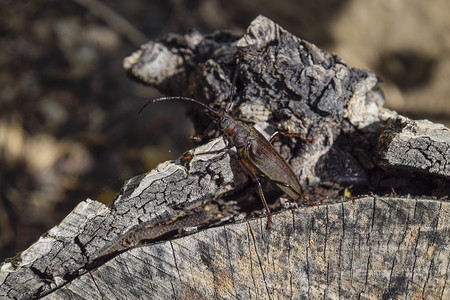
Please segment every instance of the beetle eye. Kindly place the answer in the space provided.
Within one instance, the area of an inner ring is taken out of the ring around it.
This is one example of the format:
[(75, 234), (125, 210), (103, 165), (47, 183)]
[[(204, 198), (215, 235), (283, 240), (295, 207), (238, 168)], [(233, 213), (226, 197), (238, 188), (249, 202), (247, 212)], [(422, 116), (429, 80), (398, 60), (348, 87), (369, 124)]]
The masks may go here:
[(220, 125), (221, 129), (222, 129), (226, 128), (229, 124), (230, 123), (228, 118), (225, 118), (220, 121)]

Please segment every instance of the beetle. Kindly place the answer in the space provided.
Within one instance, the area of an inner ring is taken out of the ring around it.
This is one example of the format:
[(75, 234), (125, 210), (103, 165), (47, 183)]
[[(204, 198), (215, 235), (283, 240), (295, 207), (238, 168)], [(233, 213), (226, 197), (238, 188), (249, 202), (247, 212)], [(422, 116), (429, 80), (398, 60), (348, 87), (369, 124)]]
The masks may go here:
[[(259, 178), (264, 178), (273, 182), (285, 193), (296, 202), (299, 198), (312, 205), (318, 204), (311, 201), (302, 195), (303, 191), (299, 181), (292, 168), (280, 154), (275, 150), (271, 144), (278, 134), (282, 134), (287, 136), (300, 138), (311, 143), (312, 139), (304, 139), (300, 135), (292, 133), (275, 132), (268, 140), (252, 125), (234, 119), (229, 113), (230, 108), (231, 108), (237, 74), (238, 62), (233, 78), (230, 97), (225, 110), (219, 111), (193, 98), (177, 96), (152, 99), (143, 105), (139, 112), (140, 114), (147, 105), (157, 102), (173, 100), (192, 102), (202, 106), (208, 111), (208, 115), (215, 121), (210, 125), (218, 124), (219, 128), (227, 139), (229, 148), (236, 147), (240, 163), (245, 172), (256, 182), (259, 194), (267, 215), (267, 223), (266, 228), (270, 230), (272, 222), (272, 217), (263, 192)], [(188, 159), (193, 157), (189, 156)]]

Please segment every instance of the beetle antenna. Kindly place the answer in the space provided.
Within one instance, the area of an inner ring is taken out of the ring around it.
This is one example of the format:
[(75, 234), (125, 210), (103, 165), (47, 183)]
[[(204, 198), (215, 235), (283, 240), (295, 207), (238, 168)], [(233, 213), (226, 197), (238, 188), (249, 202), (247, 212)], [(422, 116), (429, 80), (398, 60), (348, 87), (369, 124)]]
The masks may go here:
[(236, 56), (238, 61), (235, 68), (233, 76), (232, 84), (230, 94), (229, 100), (224, 111), (228, 113), (232, 105), (233, 98), (234, 98), (236, 82), (238, 74), (239, 69), (241, 64), (242, 58), (242, 52), (238, 50), (235, 55)]
[(150, 100), (143, 105), (139, 111), (139, 116), (147, 106), (153, 103), (162, 101), (171, 100), (188, 101), (196, 103), (202, 106), (208, 110), (214, 117), (220, 117), (221, 115), (218, 111), (195, 99), (186, 97), (181, 97), (175, 96), (177, 97), (164, 97), (153, 99)]

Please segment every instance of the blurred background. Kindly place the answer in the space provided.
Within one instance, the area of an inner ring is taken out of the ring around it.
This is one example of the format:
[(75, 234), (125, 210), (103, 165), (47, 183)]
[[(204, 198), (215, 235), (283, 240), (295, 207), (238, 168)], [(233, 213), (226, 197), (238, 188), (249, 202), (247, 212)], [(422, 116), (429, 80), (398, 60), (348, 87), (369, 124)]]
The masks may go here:
[(54, 0), (15, 1), (1, 0), (0, 5), (0, 261), (25, 249), (47, 230), (58, 223), (80, 202), (88, 198), (110, 204), (126, 179), (147, 171), (165, 160), (174, 159), (194, 145), (189, 139), (192, 130), (182, 105), (158, 104), (139, 118), (137, 112), (146, 99), (161, 95), (155, 89), (132, 82), (121, 68), (122, 59), (137, 49), (140, 44), (169, 32), (184, 33), (193, 27), (204, 33), (216, 30), (230, 30), (241, 34), (258, 13), (267, 16), (292, 33), (342, 57), (350, 66), (368, 69), (381, 76), (386, 97), (386, 106), (415, 119), (428, 119), (450, 126), (450, 8), (449, 0), (376, 0), (336, 0), (302, 1), (296, 0), (225, 0), (106, 1), (90, 0), (58, 1)]

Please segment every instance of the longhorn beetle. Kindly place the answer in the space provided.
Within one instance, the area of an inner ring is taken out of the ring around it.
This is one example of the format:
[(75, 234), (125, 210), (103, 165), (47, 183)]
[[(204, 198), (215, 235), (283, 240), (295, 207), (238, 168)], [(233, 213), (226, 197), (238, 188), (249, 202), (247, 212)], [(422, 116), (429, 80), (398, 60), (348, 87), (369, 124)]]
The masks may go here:
[[(298, 179), (291, 167), (285, 160), (273, 147), (271, 143), (279, 133), (292, 137), (297, 137), (309, 142), (313, 140), (303, 138), (297, 134), (291, 133), (275, 132), (268, 141), (254, 126), (235, 120), (228, 114), (231, 107), (238, 70), (241, 61), (239, 58), (233, 77), (231, 89), (231, 94), (225, 110), (219, 111), (208, 106), (203, 103), (191, 98), (175, 96), (176, 97), (163, 97), (150, 100), (141, 107), (139, 115), (147, 105), (157, 102), (171, 100), (187, 101), (195, 103), (205, 108), (214, 122), (209, 126), (202, 137), (206, 135), (214, 123), (218, 123), (220, 129), (227, 139), (229, 144), (229, 148), (236, 147), (240, 163), (242, 167), (251, 177), (256, 183), (258, 188), (258, 192), (267, 214), (267, 229), (271, 229), (272, 219), (271, 214), (264, 195), (259, 178), (266, 178), (273, 182), (290, 197), (296, 201), (300, 198), (311, 205), (317, 205), (302, 195), (303, 191)], [(201, 137), (192, 137), (198, 139)]]

